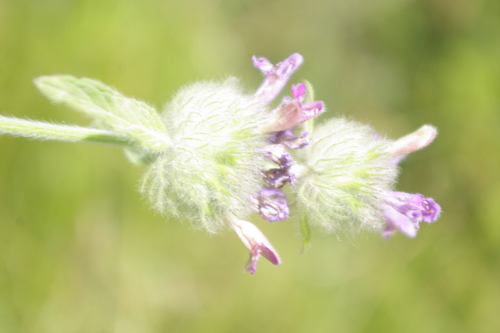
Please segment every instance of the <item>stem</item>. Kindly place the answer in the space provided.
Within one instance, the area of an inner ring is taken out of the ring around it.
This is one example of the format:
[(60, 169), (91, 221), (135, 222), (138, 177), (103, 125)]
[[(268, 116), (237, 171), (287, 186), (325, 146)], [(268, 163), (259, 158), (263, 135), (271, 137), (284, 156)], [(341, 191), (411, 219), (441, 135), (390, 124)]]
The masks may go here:
[(130, 137), (107, 130), (95, 129), (77, 126), (59, 125), (44, 122), (28, 120), (10, 117), (0, 116), (0, 134), (12, 134), (10, 135), (47, 140), (57, 140), (69, 142), (88, 142), (114, 144), (131, 146), (138, 145)]

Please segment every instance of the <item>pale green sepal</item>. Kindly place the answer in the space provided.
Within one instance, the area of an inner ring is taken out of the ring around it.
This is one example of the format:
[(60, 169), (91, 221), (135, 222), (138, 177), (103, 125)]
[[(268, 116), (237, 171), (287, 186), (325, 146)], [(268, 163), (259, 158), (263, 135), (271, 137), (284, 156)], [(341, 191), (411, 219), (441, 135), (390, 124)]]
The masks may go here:
[(85, 78), (78, 78), (68, 75), (55, 75), (53, 76), (43, 76), (34, 80), (35, 84), (44, 95), (54, 102), (61, 103), (102, 121), (115, 132), (125, 134), (138, 141), (141, 146), (153, 150), (162, 150), (170, 145), (170, 141), (163, 123), (154, 108), (141, 101), (126, 97), (114, 89), (96, 80)]

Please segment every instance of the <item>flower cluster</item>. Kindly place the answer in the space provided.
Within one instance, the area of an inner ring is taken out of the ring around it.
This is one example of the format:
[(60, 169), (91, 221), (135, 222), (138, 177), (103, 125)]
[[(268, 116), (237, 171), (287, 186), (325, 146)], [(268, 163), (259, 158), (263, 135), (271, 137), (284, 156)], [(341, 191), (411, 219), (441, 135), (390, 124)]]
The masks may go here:
[[(275, 165), (261, 171), (263, 182), (262, 188), (249, 199), (252, 207), (264, 219), (270, 222), (287, 219), (290, 211), (283, 187), (288, 183), (292, 186), (304, 223), (318, 226), (329, 232), (340, 228), (380, 230), (385, 239), (398, 230), (410, 237), (415, 237), (421, 221), (432, 223), (438, 218), (441, 208), (435, 201), (420, 194), (412, 194), (392, 191), (398, 173), (397, 164), (405, 155), (423, 148), (432, 142), (437, 133), (434, 127), (426, 125), (417, 131), (396, 141), (387, 140), (368, 126), (341, 118), (332, 119), (317, 127), (312, 138), (305, 130), (296, 135), (300, 124), (321, 114), (325, 109), (322, 101), (305, 102), (306, 86), (301, 83), (291, 87), (292, 97), (285, 96), (279, 106), (269, 113), (265, 128), (267, 143), (261, 150), (264, 157)], [(282, 89), (291, 75), (304, 60), (299, 54), (294, 54), (274, 67), (266, 58), (253, 58), (253, 63), (265, 76), (264, 81), (255, 94), (255, 98), (266, 104), (272, 101)], [(262, 255), (274, 264), (280, 264), (279, 257), (263, 234), (241, 220), (233, 219), (231, 224), (250, 252), (250, 259), (246, 267), (251, 273), (255, 272), (257, 259)], [(295, 160), (291, 151), (298, 150)]]
[[(0, 116), (0, 133), (43, 139), (50, 139), (74, 142), (97, 142), (124, 145), (129, 159), (149, 166), (141, 181), (140, 190), (157, 211), (213, 233), (231, 226), (251, 254), (245, 270), (255, 273), (260, 255), (276, 265), (281, 263), (279, 256), (268, 240), (256, 226), (246, 220), (253, 211), (269, 222), (286, 220), (296, 210), (306, 244), (310, 224), (329, 232), (341, 229), (346, 231), (377, 230), (386, 238), (399, 231), (410, 237), (415, 237), (421, 222), (433, 223), (439, 216), (441, 208), (434, 200), (421, 195), (394, 191), (399, 162), (408, 154), (424, 148), (433, 141), (437, 133), (434, 127), (425, 125), (415, 132), (395, 141), (388, 140), (368, 126), (340, 117), (334, 118), (314, 127), (312, 119), (326, 111), (323, 102), (314, 100), (309, 84), (299, 83), (291, 86), (291, 95), (283, 97), (276, 109), (269, 106), (281, 92), (291, 76), (303, 62), (303, 57), (296, 53), (274, 66), (267, 58), (253, 57), (253, 65), (264, 74), (263, 82), (254, 94), (245, 93), (236, 79), (230, 78), (222, 82), (199, 82), (181, 89), (161, 112), (145, 103), (123, 95), (116, 90), (98, 81), (66, 75), (45, 76), (35, 79), (35, 85), (53, 102), (62, 103), (93, 118), (93, 126), (85, 127), (54, 124)], [(293, 200), (289, 201), (283, 189), (288, 185)]]

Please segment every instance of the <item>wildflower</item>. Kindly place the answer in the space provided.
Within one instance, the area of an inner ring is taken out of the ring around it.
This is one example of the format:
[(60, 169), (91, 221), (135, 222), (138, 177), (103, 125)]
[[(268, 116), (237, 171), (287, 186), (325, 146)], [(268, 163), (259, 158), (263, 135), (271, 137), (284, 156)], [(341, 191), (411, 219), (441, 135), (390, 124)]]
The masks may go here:
[(289, 209), (285, 193), (281, 190), (276, 188), (265, 187), (256, 195), (251, 197), (251, 201), (253, 204), (255, 212), (256, 211), (260, 214), (262, 218), (268, 221), (272, 222), (286, 219), (289, 215)]
[(386, 239), (390, 236), (398, 229), (409, 237), (416, 237), (416, 231), (420, 228), (419, 223), (423, 221), (429, 223), (436, 221), (439, 216), (441, 209), (439, 205), (431, 198), (426, 198), (421, 194), (411, 194), (403, 192), (389, 191), (384, 197), (385, 204), (382, 209), (383, 215), (386, 221), (386, 226), (381, 232)]
[(268, 126), (266, 127), (266, 131), (273, 132), (286, 130), (294, 127), (308, 120), (317, 116), (324, 111), (324, 105), (322, 101), (317, 101), (306, 103), (302, 103), (305, 97), (306, 88), (304, 83), (297, 85), (292, 85), (292, 93), (293, 99), (287, 96), (283, 97), (281, 104), (272, 112), (272, 116)]
[[(386, 239), (392, 235), (398, 230), (409, 237), (415, 237), (422, 221), (429, 223), (435, 222), (438, 218), (442, 208), (431, 198), (426, 198), (421, 194), (411, 194), (403, 192), (389, 191), (382, 196), (384, 203), (382, 206), (382, 213), (387, 225), (382, 230), (382, 235)], [(433, 141), (437, 134), (437, 130), (433, 127), (429, 125), (425, 125), (416, 131), (393, 142), (391, 147), (391, 151), (396, 157), (396, 163), (408, 154), (424, 148)]]
[(279, 255), (268, 240), (260, 230), (252, 223), (234, 218), (232, 218), (230, 222), (232, 227), (239, 237), (250, 253), (250, 257), (244, 269), (252, 274), (256, 272), (258, 260), (261, 255), (275, 265), (279, 265), (281, 262)]
[(394, 141), (385, 138), (370, 127), (341, 117), (332, 118), (312, 130), (311, 122), (301, 131), (302, 124), (325, 112), (323, 101), (306, 101), (306, 85), (302, 83), (291, 85), (291, 96), (284, 96), (278, 106), (272, 109), (269, 105), (281, 92), (291, 76), (303, 62), (303, 57), (297, 52), (275, 66), (266, 58), (252, 57), (253, 65), (264, 74), (263, 82), (254, 94), (245, 93), (235, 78), (219, 82), (199, 82), (182, 88), (160, 113), (146, 103), (125, 96), (99, 81), (65, 75), (46, 76), (34, 80), (37, 87), (53, 102), (62, 103), (95, 119), (101, 129), (50, 124), (0, 116), (0, 132), (34, 138), (84, 142), (89, 141), (125, 145), (128, 156), (149, 166), (140, 185), (141, 191), (156, 210), (178, 219), (190, 221), (197, 227), (213, 233), (229, 227), (233, 228), (251, 254), (245, 269), (254, 275), (261, 255), (277, 266), (281, 261), (276, 251), (258, 228), (245, 220), (253, 210), (265, 220), (271, 222), (286, 220), (290, 214), (289, 204), (283, 188), (290, 183), (294, 202), (300, 212), (301, 229), (307, 239), (309, 225), (315, 225), (326, 231), (348, 230), (355, 231), (366, 229), (380, 231), (386, 239), (398, 230), (410, 237), (415, 237), (421, 222), (433, 223), (439, 216), (441, 208), (434, 200), (423, 195), (395, 191), (394, 187), (398, 173), (398, 163), (408, 154), (424, 148), (433, 141), (437, 133), (434, 127), (425, 125), (413, 133)]
[(264, 104), (267, 104), (273, 100), (281, 91), (290, 77), (298, 68), (303, 62), (303, 56), (297, 53), (295, 53), (275, 66), (266, 58), (258, 58), (253, 56), (252, 60), (255, 67), (259, 69), (266, 76), (263, 82), (256, 92), (254, 96)]

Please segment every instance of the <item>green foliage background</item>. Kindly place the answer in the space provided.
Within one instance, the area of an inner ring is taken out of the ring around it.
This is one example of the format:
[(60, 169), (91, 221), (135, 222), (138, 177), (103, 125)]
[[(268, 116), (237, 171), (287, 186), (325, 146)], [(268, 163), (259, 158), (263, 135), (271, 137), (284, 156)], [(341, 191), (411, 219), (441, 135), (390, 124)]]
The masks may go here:
[(257, 88), (262, 78), (249, 59), (253, 54), (279, 61), (297, 51), (307, 60), (291, 82), (308, 79), (315, 85), (317, 99), (325, 101), (329, 111), (323, 118), (340, 114), (367, 123), (394, 139), (430, 122), (441, 131), (435, 143), (404, 161), (398, 189), (431, 196), (443, 206), (443, 215), (437, 223), (423, 226), (416, 240), (397, 235), (384, 243), (379, 234), (364, 234), (354, 238), (313, 233), (311, 250), (301, 256), (298, 229), (291, 221), (271, 224), (254, 219), (282, 255), (284, 264), (277, 268), (262, 260), (255, 276), (242, 272), (248, 253), (232, 233), (211, 236), (190, 229), (187, 223), (168, 221), (152, 212), (136, 190), (142, 169), (129, 164), (120, 149), (112, 146), (78, 145), (0, 136), (0, 332), (399, 332), (500, 332), (500, 279), (500, 2), (496, 0), (309, 0), (186, 0), (182, 1), (162, 0), (0, 0), (0, 113), (21, 117), (85, 125), (89, 120), (63, 107), (51, 105), (34, 87), (31, 80), (45, 74), (69, 74), (99, 79), (127, 94), (160, 106), (181, 86), (196, 80), (239, 76), (249, 91)]

